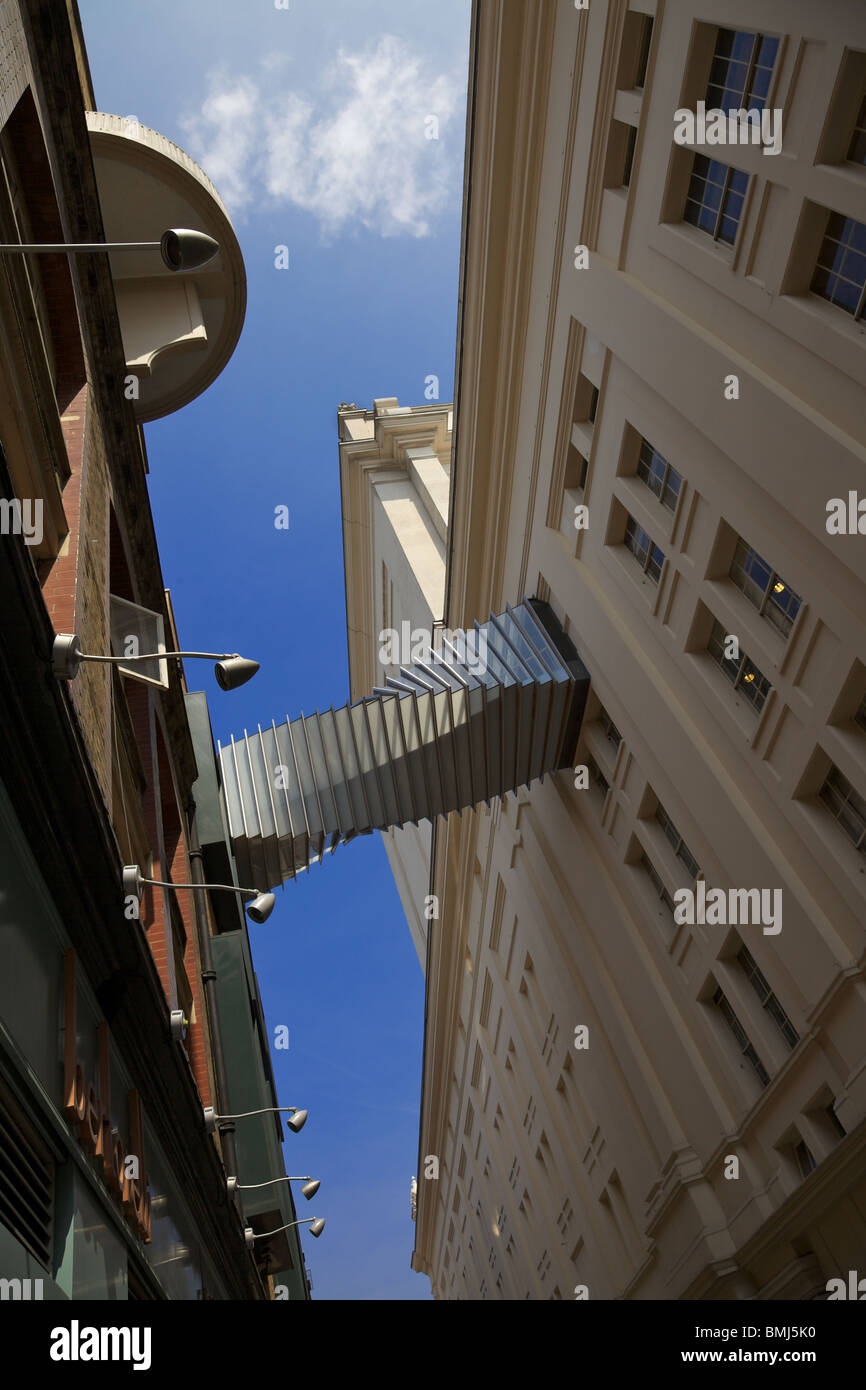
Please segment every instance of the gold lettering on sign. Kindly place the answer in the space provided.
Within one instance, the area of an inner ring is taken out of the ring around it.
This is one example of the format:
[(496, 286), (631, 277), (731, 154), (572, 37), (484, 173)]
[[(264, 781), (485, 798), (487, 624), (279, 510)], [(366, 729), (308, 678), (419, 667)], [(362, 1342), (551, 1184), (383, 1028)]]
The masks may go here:
[[(120, 1199), (127, 1222), (146, 1244), (152, 1237), (151, 1202), (144, 1161), (142, 1112), (138, 1092), (132, 1089), (128, 1094), (129, 1120), (133, 1147), (127, 1148), (121, 1136), (112, 1130), (110, 1110), (109, 1026), (104, 1019), (97, 1026), (99, 1088), (98, 1095), (92, 1079), (86, 1077), (77, 1053), (77, 1019), (76, 952), (70, 947), (65, 956), (64, 1114), (81, 1144), (99, 1163), (101, 1174), (107, 1185)], [(136, 1157), (136, 1176), (127, 1173), (127, 1160)]]

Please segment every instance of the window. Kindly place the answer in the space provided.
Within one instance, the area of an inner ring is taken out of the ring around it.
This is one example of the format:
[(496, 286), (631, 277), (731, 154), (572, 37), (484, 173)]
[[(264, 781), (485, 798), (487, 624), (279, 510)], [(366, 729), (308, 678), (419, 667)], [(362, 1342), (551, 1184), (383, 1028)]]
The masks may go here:
[(785, 637), (789, 634), (802, 602), (800, 598), (755, 550), (744, 541), (739, 538), (729, 576), (761, 615), (765, 618)]
[(706, 94), (707, 109), (738, 110), (762, 110), (768, 94), (772, 72), (780, 40), (756, 33), (720, 28), (717, 36)]
[(866, 695), (864, 695), (859, 707), (854, 716), (854, 722), (862, 729), (866, 732)]
[(668, 462), (646, 439), (642, 437), (638, 461), (637, 475), (664, 505), (671, 511), (675, 510), (683, 478)]
[(832, 766), (819, 793), (819, 797), (860, 853), (866, 854), (866, 801), (854, 788), (834, 764)]
[(592, 784), (600, 788), (603, 799), (606, 796), (609, 789), (609, 784), (598, 765), (591, 755), (587, 756), (587, 765)]
[(835, 1133), (839, 1139), (845, 1138), (847, 1133), (846, 1129), (838, 1117), (835, 1110), (835, 1100), (829, 1103), (825, 1109), (825, 1113)]
[(582, 491), (585, 487), (588, 469), (588, 459), (570, 444), (568, 450), (566, 465), (565, 484), (566, 489)]
[(799, 1035), (766, 980), (748, 949), (743, 944), (737, 954), (737, 960), (770, 1017), (774, 1020), (785, 1040), (792, 1049), (799, 1040)]
[(599, 395), (599, 389), (581, 372), (578, 377), (575, 393), (572, 417), (572, 424), (580, 423), (591, 426), (595, 422)]
[[(480, 1045), (476, 1044), (471, 1080), (471, 1084), (473, 1088), (478, 1088), (482, 1070), (482, 1055)], [(464, 1153), (461, 1161), (465, 1163), (465, 1155)]]
[(625, 530), (624, 543), (653, 583), (658, 584), (665, 556), (659, 547), (654, 544), (648, 535), (629, 514)]
[(389, 570), (384, 561), (382, 561), (382, 624), (384, 629), (390, 629), (393, 625), (393, 584), (390, 580)]
[(725, 654), (725, 646), (729, 636), (722, 625), (716, 621), (711, 632), (707, 647), (708, 652), (737, 691), (739, 691), (759, 713), (763, 707), (772, 684), (745, 654), (735, 658), (729, 657)]
[(866, 165), (866, 92), (864, 92), (858, 115), (857, 115), (847, 152), (846, 158), (850, 161)]
[(627, 187), (630, 183), (633, 166), (637, 133), (637, 127), (629, 125), (626, 133), (621, 184)]
[[(110, 598), (110, 621), (112, 654), (117, 657), (134, 657), (165, 652), (163, 616), (112, 594)], [(122, 675), (164, 688), (168, 688), (167, 660), (158, 658), (152, 661), (132, 661), (127, 665), (120, 661), (117, 668)]]
[(794, 1147), (794, 1156), (801, 1178), (805, 1179), (817, 1167), (817, 1163), (811, 1151), (804, 1141), (800, 1140)]
[(642, 30), (638, 49), (637, 68), (633, 84), (635, 89), (643, 89), (645, 85), (647, 70), (653, 30), (653, 20), (651, 16), (642, 14), (639, 18)]
[(659, 897), (673, 914), (674, 910), (674, 902), (646, 853), (642, 852), (640, 862), (648, 875)]
[(749, 176), (717, 160), (712, 160), (701, 154), (695, 153), (683, 216), (684, 220), (712, 236), (713, 240), (733, 245), (741, 215)]
[(649, 16), (630, 8), (625, 11), (616, 84), (618, 90), (641, 90), (645, 85), (653, 27), (653, 19)]
[(637, 136), (637, 127), (629, 122), (613, 119), (610, 124), (604, 167), (604, 188), (614, 189), (630, 186)]
[(655, 819), (661, 827), (673, 849), (676, 856), (685, 865), (692, 881), (696, 880), (700, 873), (700, 867), (683, 840), (674, 824), (660, 803), (656, 808)]
[(749, 1061), (763, 1088), (769, 1084), (770, 1078), (723, 991), (719, 986), (713, 996), (713, 1002), (732, 1033), (739, 1047), (742, 1055)]
[(604, 730), (606, 738), (613, 746), (617, 751), (622, 740), (622, 736), (604, 707), (600, 707), (598, 717), (598, 721)]
[(812, 291), (858, 320), (862, 318), (866, 299), (866, 225), (836, 212), (829, 212), (824, 235), (810, 286)]

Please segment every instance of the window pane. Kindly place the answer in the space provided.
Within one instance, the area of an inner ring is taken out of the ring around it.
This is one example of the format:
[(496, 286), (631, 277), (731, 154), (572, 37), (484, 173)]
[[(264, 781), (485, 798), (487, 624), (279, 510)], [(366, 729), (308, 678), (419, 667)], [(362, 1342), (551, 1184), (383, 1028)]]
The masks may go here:
[(786, 637), (801, 606), (801, 599), (771, 568), (768, 562), (740, 538), (737, 545), (730, 571), (731, 579), (749, 600), (774, 627)]
[(659, 580), (662, 566), (664, 562), (664, 554), (657, 545), (652, 544), (648, 561), (646, 571), (650, 578), (657, 584)]
[(739, 685), (742, 692), (758, 711), (762, 709), (771, 686), (769, 681), (747, 657), (744, 663)]
[(675, 510), (682, 480), (680, 475), (672, 468), (670, 468), (667, 479), (661, 499), (663, 504), (672, 511)]
[(739, 673), (739, 659), (730, 658), (725, 653), (725, 645), (727, 634), (721, 623), (715, 622), (710, 637), (707, 650), (716, 661), (729, 680), (734, 683)]
[[(748, 185), (748, 175), (700, 154), (695, 154), (683, 218), (688, 222), (730, 244), (735, 240), (737, 227), (742, 213), (744, 193)], [(724, 214), (717, 230), (719, 210)]]
[(859, 163), (866, 163), (866, 95), (865, 93), (857, 117), (847, 153), (847, 159)]
[(638, 475), (655, 494), (660, 498), (668, 465), (666, 460), (644, 439), (641, 444), (638, 466)]
[(859, 795), (852, 785), (834, 765), (831, 769), (819, 793), (819, 797), (854, 844), (862, 853), (866, 853), (866, 800)]
[(729, 1002), (720, 987), (716, 990), (713, 1000), (736, 1040), (744, 1057), (749, 1061), (755, 1071), (762, 1086), (768, 1085), (770, 1078), (748, 1038)]
[(706, 98), (707, 108), (728, 111), (735, 109), (761, 110), (764, 106), (778, 49), (778, 39), (743, 31), (719, 28), (710, 70)]
[(641, 564), (644, 564), (648, 554), (650, 540), (647, 534), (630, 516), (626, 525), (625, 543)]
[(737, 545), (729, 576), (755, 607), (760, 608), (767, 590), (772, 572), (770, 565), (740, 538)]
[(798, 613), (801, 602), (800, 598), (775, 575), (769, 593), (765, 615), (785, 636), (789, 632)]
[(825, 234), (818, 256), (810, 287), (812, 291), (820, 295), (848, 313), (856, 313), (866, 280), (866, 225), (832, 211), (828, 216)]

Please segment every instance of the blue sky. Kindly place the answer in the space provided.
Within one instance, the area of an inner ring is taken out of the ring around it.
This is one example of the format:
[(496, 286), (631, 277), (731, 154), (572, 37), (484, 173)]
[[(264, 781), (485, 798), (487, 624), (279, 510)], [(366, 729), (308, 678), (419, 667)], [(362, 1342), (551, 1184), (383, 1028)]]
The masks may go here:
[[(336, 411), (342, 400), (370, 406), (374, 397), (397, 396), (402, 405), (423, 403), (425, 377), (438, 375), (441, 401), (452, 400), (470, 0), (291, 0), (287, 11), (266, 0), (204, 5), (187, 0), (147, 0), (147, 4), (79, 0), (98, 108), (136, 117), (185, 148), (213, 179), (234, 220), (248, 272), (248, 309), (241, 341), (224, 373), (204, 395), (173, 416), (146, 426), (151, 498), (166, 585), (170, 587), (183, 644), (193, 649), (237, 651), (260, 660), (262, 669), (250, 684), (228, 695), (218, 690), (206, 663), (186, 666), (190, 687), (206, 687), (217, 738), (349, 698)], [(416, 1171), (424, 983), (379, 836), (352, 843), (281, 894), (268, 925), (251, 930), (268, 1025), (289, 1027), (290, 1050), (273, 1053), (280, 1103), (310, 1108), (308, 1126), (286, 1143), (287, 1171), (321, 1177), (321, 1193), (301, 1215), (325, 1215), (329, 1222), (320, 1240), (304, 1239), (316, 1299), (428, 1299), (429, 1281), (408, 1268), (415, 1233), (409, 1215), (409, 1181)], [(290, 530), (274, 529), (274, 507), (289, 507)], [(439, 140), (424, 139), (424, 120), (439, 117)], [(290, 269), (274, 268), (278, 245), (289, 247)]]

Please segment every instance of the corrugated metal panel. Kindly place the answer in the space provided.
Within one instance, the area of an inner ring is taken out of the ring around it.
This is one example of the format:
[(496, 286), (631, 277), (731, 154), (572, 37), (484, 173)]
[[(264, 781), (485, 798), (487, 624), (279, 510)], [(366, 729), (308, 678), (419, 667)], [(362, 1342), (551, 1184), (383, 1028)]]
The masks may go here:
[(466, 633), (453, 634), (442, 646), (407, 666), (368, 697), (341, 708), (275, 725), (219, 748), (229, 831), (243, 881), (262, 889), (276, 886), (353, 837), (460, 811), (529, 783), (558, 768), (573, 752), (590, 678), (547, 604), (526, 601)]

